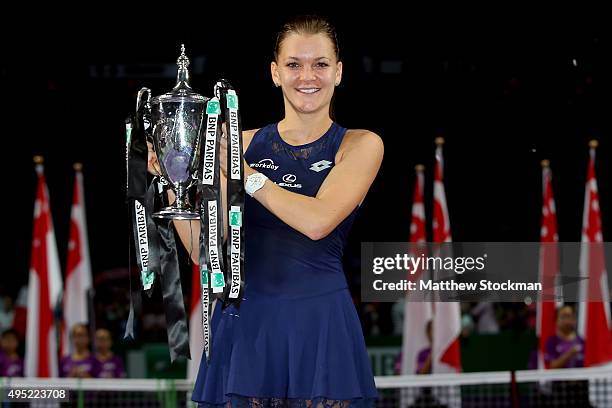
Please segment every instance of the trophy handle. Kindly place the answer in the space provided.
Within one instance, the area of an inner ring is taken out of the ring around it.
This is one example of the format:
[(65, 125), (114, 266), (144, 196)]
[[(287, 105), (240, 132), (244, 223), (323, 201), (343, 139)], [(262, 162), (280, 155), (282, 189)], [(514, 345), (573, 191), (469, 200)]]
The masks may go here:
[[(153, 142), (151, 122), (151, 89), (144, 87), (139, 90), (137, 97), (136, 108), (136, 112), (137, 116), (141, 117), (143, 122), (145, 136), (148, 142), (152, 143), (155, 151), (155, 143)], [(146, 93), (146, 99), (144, 98)]]
[(139, 91), (137, 95), (136, 108), (137, 113), (141, 108), (142, 106), (143, 96), (146, 92), (147, 97), (146, 98), (146, 105), (150, 105), (151, 95), (151, 90), (148, 88), (144, 87), (139, 90)]

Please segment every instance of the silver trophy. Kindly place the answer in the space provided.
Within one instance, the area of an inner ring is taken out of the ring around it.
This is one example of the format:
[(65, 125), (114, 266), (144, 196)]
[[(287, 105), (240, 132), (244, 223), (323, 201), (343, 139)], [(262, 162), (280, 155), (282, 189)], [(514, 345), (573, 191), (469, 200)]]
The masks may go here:
[(198, 171), (200, 160), (200, 148), (202, 127), (205, 119), (206, 105), (209, 99), (193, 91), (189, 83), (189, 60), (186, 56), (184, 45), (181, 45), (181, 54), (177, 60), (178, 70), (176, 86), (169, 92), (151, 99), (151, 91), (147, 88), (142, 88), (138, 95), (137, 107), (143, 98), (147, 94), (147, 109), (150, 113), (150, 124), (145, 116), (145, 129), (149, 129), (154, 141), (154, 146), (162, 172), (162, 182), (168, 183), (170, 188), (175, 192), (176, 198), (175, 202), (152, 215), (157, 218), (184, 219), (199, 219), (201, 215), (188, 203), (188, 189), (197, 183)]

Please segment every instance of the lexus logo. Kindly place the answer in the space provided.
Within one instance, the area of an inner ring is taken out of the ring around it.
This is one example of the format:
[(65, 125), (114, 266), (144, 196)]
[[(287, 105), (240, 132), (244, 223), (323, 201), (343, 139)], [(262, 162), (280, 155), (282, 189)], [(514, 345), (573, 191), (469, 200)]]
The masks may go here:
[(285, 174), (282, 178), (282, 180), (286, 183), (294, 183), (296, 180), (296, 176), (293, 174)]

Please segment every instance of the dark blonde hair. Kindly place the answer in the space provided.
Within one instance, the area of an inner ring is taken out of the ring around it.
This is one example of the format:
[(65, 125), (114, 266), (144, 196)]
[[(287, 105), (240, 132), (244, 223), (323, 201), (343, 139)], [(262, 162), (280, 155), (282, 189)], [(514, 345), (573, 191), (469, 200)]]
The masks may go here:
[(291, 18), (283, 25), (277, 35), (273, 56), (274, 56), (274, 61), (278, 62), (278, 57), (282, 43), (290, 34), (306, 34), (310, 35), (323, 34), (332, 42), (336, 58), (339, 62), (340, 58), (338, 42), (335, 28), (327, 18), (315, 15), (303, 15)]
[(73, 325), (70, 331), (70, 335), (73, 336), (77, 329), (81, 328), (85, 329), (87, 336), (90, 337), (89, 334), (90, 336), (88, 325), (84, 323), (77, 323)]

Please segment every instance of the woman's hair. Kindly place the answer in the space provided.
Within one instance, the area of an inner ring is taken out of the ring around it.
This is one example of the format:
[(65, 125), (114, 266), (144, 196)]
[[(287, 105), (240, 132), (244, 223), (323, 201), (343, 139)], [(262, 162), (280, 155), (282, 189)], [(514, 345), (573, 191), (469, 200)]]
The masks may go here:
[(13, 336), (19, 340), (19, 336), (17, 331), (15, 329), (11, 328), (5, 330), (1, 333), (0, 338), (8, 337), (9, 336)]
[(573, 304), (564, 304), (556, 309), (555, 313), (557, 319), (559, 315), (561, 311), (562, 310), (568, 308), (569, 308), (574, 315), (575, 315), (576, 311), (575, 308)]
[(87, 324), (83, 323), (78, 323), (72, 326), (70, 333), (72, 337), (73, 336), (77, 329), (81, 328), (85, 329), (86, 333), (88, 336), (89, 338), (89, 332)]
[(335, 27), (326, 18), (315, 15), (304, 15), (291, 18), (283, 25), (277, 35), (274, 51), (274, 60), (277, 61), (282, 43), (290, 34), (306, 34), (310, 35), (323, 34), (327, 36), (333, 44), (335, 55), (337, 60), (340, 60), (339, 47)]

